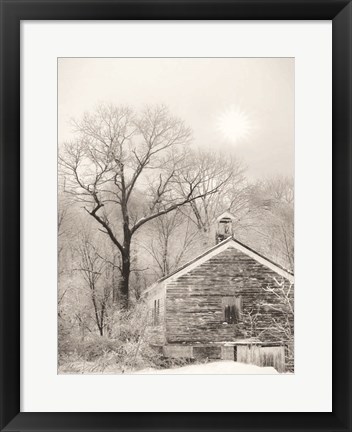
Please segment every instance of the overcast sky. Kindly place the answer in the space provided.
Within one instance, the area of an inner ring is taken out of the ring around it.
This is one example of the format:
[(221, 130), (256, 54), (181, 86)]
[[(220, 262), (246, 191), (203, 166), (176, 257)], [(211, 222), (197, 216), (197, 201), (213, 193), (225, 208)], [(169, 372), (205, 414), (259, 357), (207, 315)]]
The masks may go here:
[(128, 104), (138, 109), (147, 104), (166, 104), (174, 115), (181, 117), (193, 130), (194, 146), (229, 148), (245, 161), (250, 176), (258, 178), (276, 175), (293, 175), (294, 169), (294, 59), (249, 58), (175, 59), (145, 59), (141, 58), (91, 59), (70, 58), (59, 60), (58, 74), (59, 142), (72, 138), (70, 122), (70, 118), (80, 118), (85, 111), (93, 110), (98, 103)]

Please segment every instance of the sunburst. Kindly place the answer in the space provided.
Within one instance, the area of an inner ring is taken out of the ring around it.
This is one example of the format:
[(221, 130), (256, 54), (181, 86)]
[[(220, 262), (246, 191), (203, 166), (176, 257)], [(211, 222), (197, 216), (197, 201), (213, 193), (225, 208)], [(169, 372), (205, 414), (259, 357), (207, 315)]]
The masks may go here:
[(232, 106), (218, 116), (217, 123), (217, 127), (218, 131), (222, 134), (225, 139), (233, 143), (237, 143), (244, 140), (248, 138), (252, 129), (252, 126), (250, 118), (245, 112), (238, 107)]

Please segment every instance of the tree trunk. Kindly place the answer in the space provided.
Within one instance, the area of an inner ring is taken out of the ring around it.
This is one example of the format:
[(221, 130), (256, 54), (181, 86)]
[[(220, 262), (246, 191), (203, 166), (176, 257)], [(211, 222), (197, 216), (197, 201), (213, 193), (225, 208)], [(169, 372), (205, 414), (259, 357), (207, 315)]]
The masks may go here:
[(130, 265), (130, 253), (127, 254), (129, 255), (124, 256), (122, 260), (122, 269), (121, 276), (119, 284), (119, 291), (121, 308), (125, 310), (129, 309), (129, 287)]
[(128, 218), (126, 215), (126, 220), (124, 224), (124, 241), (122, 259), (121, 273), (121, 277), (119, 285), (119, 292), (121, 308), (128, 311), (129, 305), (129, 282), (131, 266), (131, 241), (132, 237), (128, 225)]
[(126, 190), (123, 169), (123, 164), (121, 170), (122, 174), (121, 179), (122, 187), (122, 191), (121, 208), (123, 219), (123, 233), (124, 237), (122, 257), (121, 276), (119, 287), (120, 303), (123, 310), (128, 310), (129, 306), (129, 282), (131, 263), (131, 244), (132, 236), (131, 231), (129, 227), (129, 218), (127, 205), (128, 199), (126, 195)]

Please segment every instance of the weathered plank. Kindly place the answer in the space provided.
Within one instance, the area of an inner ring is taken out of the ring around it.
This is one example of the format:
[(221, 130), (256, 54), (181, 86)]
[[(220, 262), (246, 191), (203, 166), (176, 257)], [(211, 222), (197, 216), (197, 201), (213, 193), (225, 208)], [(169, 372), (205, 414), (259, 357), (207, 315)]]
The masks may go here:
[[(256, 321), (256, 332), (260, 333), (272, 325), (274, 318), (277, 322), (281, 322), (287, 318), (279, 311), (268, 307), (260, 307), (264, 303), (273, 307), (280, 306), (278, 298), (271, 293), (266, 292), (263, 288), (276, 286), (274, 278), (281, 279), (276, 273), (245, 254), (233, 248), (229, 248), (176, 280), (168, 282), (166, 290), (165, 316), (166, 334), (167, 343), (191, 342), (210, 343), (225, 341), (235, 341), (239, 339), (251, 337), (251, 331), (246, 320), (236, 324), (224, 324), (224, 315), (222, 299), (228, 296), (241, 296), (243, 317), (252, 312), (258, 313)], [(262, 342), (272, 342), (275, 340), (268, 338)]]
[(193, 347), (184, 345), (186, 346), (179, 345), (175, 346), (169, 345), (165, 345), (163, 348), (163, 354), (165, 357), (180, 358), (193, 358)]

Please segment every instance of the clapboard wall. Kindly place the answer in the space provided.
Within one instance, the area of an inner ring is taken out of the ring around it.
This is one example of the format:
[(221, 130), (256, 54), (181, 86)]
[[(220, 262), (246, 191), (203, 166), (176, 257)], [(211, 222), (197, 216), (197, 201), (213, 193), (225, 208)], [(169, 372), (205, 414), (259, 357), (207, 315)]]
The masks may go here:
[[(147, 298), (147, 303), (149, 311), (148, 318), (148, 324), (146, 335), (151, 344), (159, 346), (163, 345), (167, 343), (166, 338), (166, 333), (165, 316), (166, 312), (165, 308), (166, 304), (166, 293), (165, 284), (158, 284), (149, 294)], [(155, 303), (158, 302), (158, 310), (155, 310)], [(158, 311), (157, 317), (155, 315)]]
[[(283, 315), (278, 309), (282, 309), (279, 298), (274, 294), (266, 292), (264, 288), (271, 287), (279, 289), (274, 279), (280, 282), (283, 278), (275, 272), (244, 253), (234, 248), (230, 247), (174, 280), (166, 281), (165, 312), (165, 334), (166, 342), (170, 344), (183, 343), (213, 343), (237, 340), (254, 336), (248, 314), (255, 314), (256, 324), (255, 334), (257, 335), (264, 331), (266, 336), (264, 342), (277, 341), (277, 337), (268, 335), (268, 328), (273, 325), (273, 318), (279, 323), (285, 321), (287, 315)], [(237, 324), (224, 324), (224, 314), (222, 300), (225, 296), (242, 296), (242, 313), (243, 319)]]

